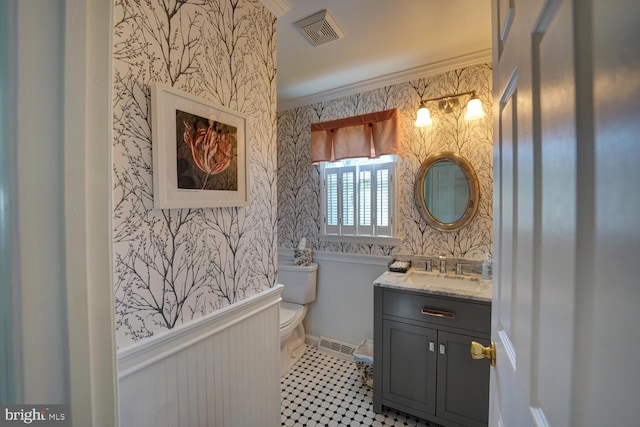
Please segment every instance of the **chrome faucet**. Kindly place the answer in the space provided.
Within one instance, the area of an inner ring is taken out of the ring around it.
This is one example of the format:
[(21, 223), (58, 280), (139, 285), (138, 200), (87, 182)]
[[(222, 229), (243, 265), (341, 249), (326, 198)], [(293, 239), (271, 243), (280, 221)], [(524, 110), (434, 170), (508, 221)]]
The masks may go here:
[(440, 266), (439, 272), (443, 274), (447, 273), (446, 272), (446, 260), (445, 256), (439, 256)]

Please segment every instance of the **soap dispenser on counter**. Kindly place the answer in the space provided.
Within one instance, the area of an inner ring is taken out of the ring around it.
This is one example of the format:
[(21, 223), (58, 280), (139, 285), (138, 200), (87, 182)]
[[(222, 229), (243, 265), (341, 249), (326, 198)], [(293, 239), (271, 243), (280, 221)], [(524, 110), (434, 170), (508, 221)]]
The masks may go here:
[(489, 253), (487, 253), (484, 261), (482, 264), (482, 279), (484, 280), (488, 280), (492, 278), (492, 255)]

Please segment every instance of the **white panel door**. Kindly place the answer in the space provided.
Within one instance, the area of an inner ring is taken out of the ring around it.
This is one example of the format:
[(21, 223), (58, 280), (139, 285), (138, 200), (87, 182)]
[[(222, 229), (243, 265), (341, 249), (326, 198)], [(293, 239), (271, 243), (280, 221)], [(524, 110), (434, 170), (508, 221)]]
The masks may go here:
[(497, 348), (497, 364), (491, 375), (490, 426), (574, 426), (637, 425), (637, 399), (640, 394), (640, 375), (637, 367), (640, 337), (637, 306), (640, 296), (638, 255), (640, 251), (640, 139), (640, 73), (639, 27), (635, 23), (640, 16), (640, 1), (493, 0), (493, 36), (495, 117), (494, 174), (495, 207), (494, 211), (495, 255), (492, 336)]
[(539, 1), (495, 0), (493, 5), (494, 94), (496, 110), (494, 157), (494, 210), (495, 256), (492, 315), (492, 340), (496, 342), (497, 364), (491, 373), (490, 426), (535, 426), (536, 422), (531, 408), (540, 406), (534, 404), (533, 390), (532, 355), (534, 351), (534, 276), (536, 245), (540, 243), (539, 236), (540, 221), (539, 202), (541, 195), (539, 173), (540, 141), (535, 141), (533, 134), (533, 58), (531, 33), (543, 4)]

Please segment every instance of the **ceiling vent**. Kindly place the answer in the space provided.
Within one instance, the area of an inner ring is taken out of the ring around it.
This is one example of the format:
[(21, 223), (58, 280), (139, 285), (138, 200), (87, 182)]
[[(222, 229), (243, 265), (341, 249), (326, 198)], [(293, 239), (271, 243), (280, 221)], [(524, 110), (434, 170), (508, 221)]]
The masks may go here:
[(293, 23), (304, 35), (313, 46), (318, 46), (344, 37), (344, 33), (326, 9), (313, 15)]

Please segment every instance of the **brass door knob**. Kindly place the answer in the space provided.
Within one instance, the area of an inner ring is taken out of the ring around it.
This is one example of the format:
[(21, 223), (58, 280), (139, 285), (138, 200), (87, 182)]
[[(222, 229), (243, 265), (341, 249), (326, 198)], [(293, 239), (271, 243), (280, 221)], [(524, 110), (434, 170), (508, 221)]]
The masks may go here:
[(492, 367), (496, 365), (496, 357), (495, 342), (491, 342), (490, 346), (485, 347), (481, 344), (477, 342), (473, 341), (471, 344), (470, 349), (471, 357), (474, 359), (481, 359), (486, 358), (490, 359)]

